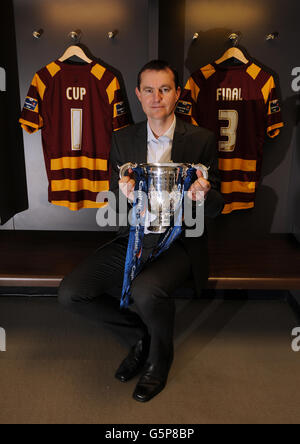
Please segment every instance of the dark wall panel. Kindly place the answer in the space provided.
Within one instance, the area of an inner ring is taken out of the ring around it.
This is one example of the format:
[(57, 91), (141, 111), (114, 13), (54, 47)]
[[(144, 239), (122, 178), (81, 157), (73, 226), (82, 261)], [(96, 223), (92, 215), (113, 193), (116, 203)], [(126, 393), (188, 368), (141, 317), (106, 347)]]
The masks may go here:
[(1, 4), (0, 24), (2, 33), (4, 37), (3, 42), (0, 48), (0, 223), (4, 225), (17, 213), (26, 210), (28, 206), (23, 140), (21, 128), (17, 127), (17, 121), (19, 116), (20, 102), (16, 44), (13, 5), (12, 0), (4, 0)]
[[(292, 165), (290, 175), (289, 200), (288, 199), (289, 207), (289, 215), (291, 222), (291, 231), (296, 234), (299, 242), (300, 242), (300, 123), (300, 99), (298, 94), (297, 107), (297, 112), (295, 117), (294, 115), (294, 123), (296, 130), (293, 134), (293, 144), (295, 148), (293, 154)], [(299, 70), (300, 73), (300, 67)]]
[(171, 65), (177, 68), (181, 84), (183, 83), (184, 71), (184, 65), (183, 61), (185, 57), (185, 20), (186, 0), (179, 0), (165, 1), (161, 0), (159, 10), (159, 58), (163, 60), (167, 60)]

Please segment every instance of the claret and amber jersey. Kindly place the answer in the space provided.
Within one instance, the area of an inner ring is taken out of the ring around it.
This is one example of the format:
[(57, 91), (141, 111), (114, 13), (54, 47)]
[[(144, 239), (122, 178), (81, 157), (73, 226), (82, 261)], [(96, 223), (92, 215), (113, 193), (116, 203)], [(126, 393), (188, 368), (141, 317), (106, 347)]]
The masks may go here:
[(191, 76), (187, 83), (177, 107), (177, 115), (190, 123), (212, 130), (216, 135), (218, 141), (219, 167), (221, 178), (221, 191), (225, 201), (224, 214), (228, 214), (236, 210), (253, 208), (257, 186), (260, 177), (265, 134), (272, 138), (276, 137), (283, 126), (280, 104), (278, 98), (273, 77), (256, 64), (249, 61), (247, 65), (225, 66), (213, 64), (205, 66)]
[(35, 74), (26, 99), (20, 120), (21, 125), (27, 132), (33, 133), (42, 128), (42, 139), (44, 155), (49, 184), (49, 202), (56, 205), (63, 206), (75, 211), (84, 208), (98, 208), (104, 205), (96, 202), (98, 192), (109, 190), (109, 179), (108, 164), (112, 132), (126, 126), (131, 123), (121, 92), (119, 82), (113, 73), (96, 62), (89, 64), (71, 64), (54, 61)]

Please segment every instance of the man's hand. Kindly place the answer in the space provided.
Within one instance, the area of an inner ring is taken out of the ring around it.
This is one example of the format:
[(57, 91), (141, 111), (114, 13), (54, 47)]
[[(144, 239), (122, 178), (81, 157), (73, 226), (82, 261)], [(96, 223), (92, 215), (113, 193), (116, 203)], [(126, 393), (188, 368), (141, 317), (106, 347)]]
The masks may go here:
[(127, 198), (129, 200), (132, 202), (133, 202), (134, 198), (135, 180), (133, 178), (133, 170), (130, 168), (128, 171), (129, 175), (122, 178), (119, 182), (119, 187), (122, 192)]
[(201, 171), (198, 170), (196, 171), (197, 175), (197, 179), (191, 186), (188, 192), (188, 196), (191, 200), (196, 201), (204, 201), (207, 195), (211, 188), (211, 186), (210, 182), (204, 179), (203, 174)]

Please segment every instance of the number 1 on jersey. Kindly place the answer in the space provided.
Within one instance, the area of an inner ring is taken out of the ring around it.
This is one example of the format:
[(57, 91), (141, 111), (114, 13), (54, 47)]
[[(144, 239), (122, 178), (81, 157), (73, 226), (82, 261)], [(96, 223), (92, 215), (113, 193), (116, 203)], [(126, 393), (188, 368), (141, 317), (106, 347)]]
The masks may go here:
[(221, 127), (221, 136), (225, 136), (229, 139), (226, 141), (219, 141), (219, 152), (232, 152), (235, 150), (237, 135), (237, 130), (239, 118), (238, 112), (235, 110), (219, 110), (219, 120), (228, 120), (228, 127)]
[(82, 148), (82, 116), (83, 110), (81, 109), (71, 109), (71, 133), (72, 151), (80, 151)]

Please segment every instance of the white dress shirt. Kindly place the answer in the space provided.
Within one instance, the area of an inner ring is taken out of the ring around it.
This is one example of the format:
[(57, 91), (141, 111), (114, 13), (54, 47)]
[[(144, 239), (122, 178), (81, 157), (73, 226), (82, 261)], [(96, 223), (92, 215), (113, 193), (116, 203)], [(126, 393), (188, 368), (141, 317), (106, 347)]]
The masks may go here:
[[(167, 163), (172, 161), (171, 159), (173, 142), (176, 125), (176, 116), (174, 116), (174, 120), (171, 126), (163, 136), (156, 138), (148, 122), (147, 128), (148, 130), (148, 140), (147, 163)], [(147, 227), (150, 223), (150, 216), (148, 212), (146, 216), (145, 227), (145, 235), (150, 233), (147, 229)]]
[(171, 126), (168, 130), (162, 137), (156, 138), (152, 131), (148, 122), (147, 128), (148, 130), (148, 146), (147, 163), (164, 163), (171, 162), (171, 158), (172, 148), (174, 136), (176, 125), (176, 118), (174, 115), (174, 120)]

